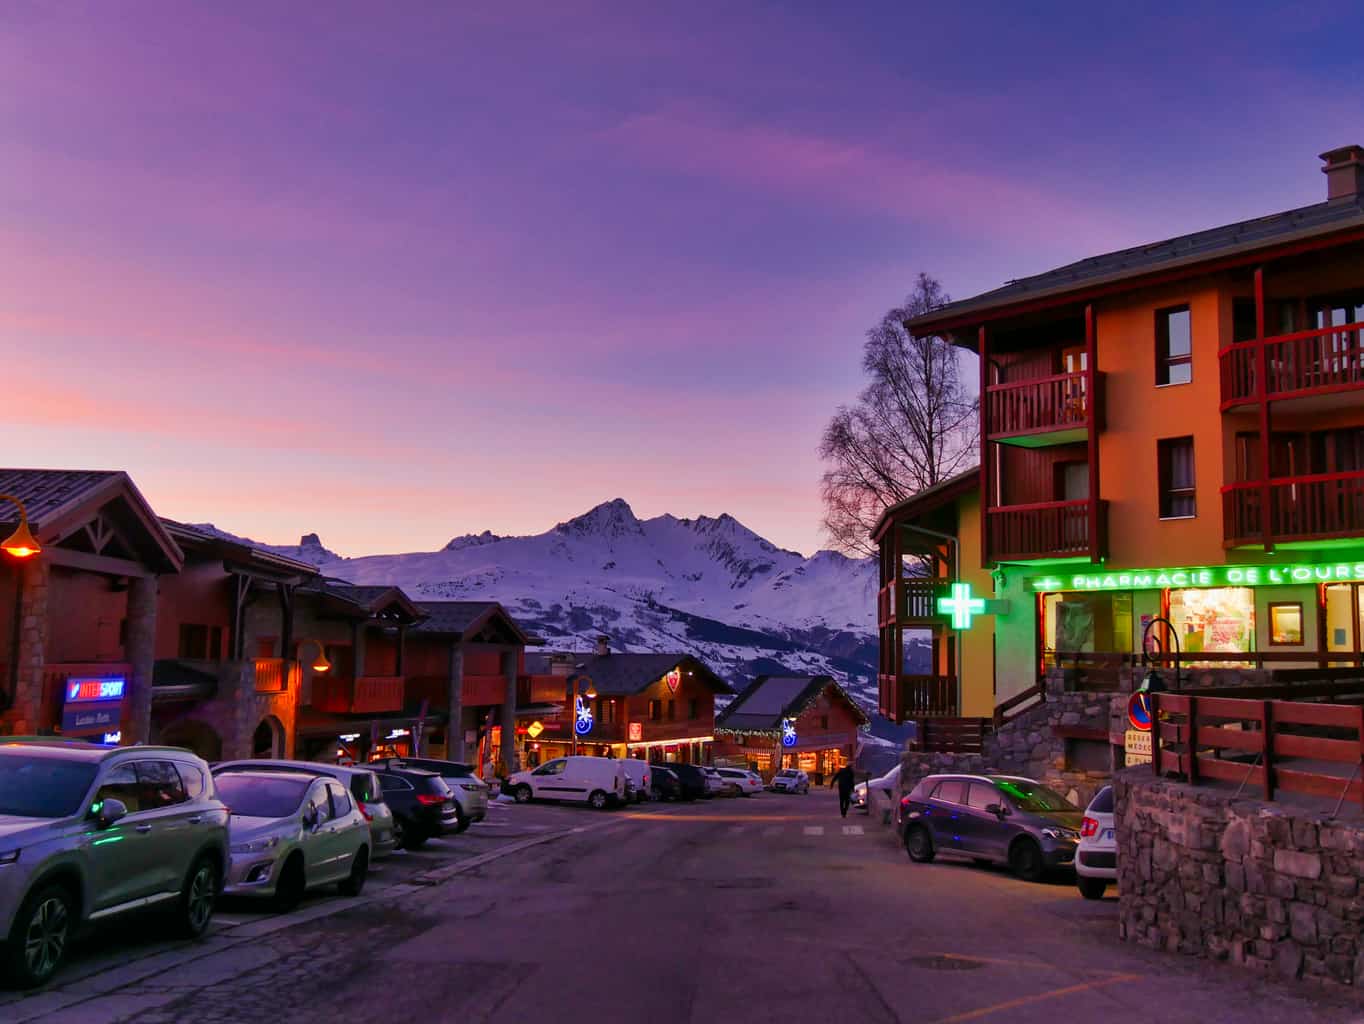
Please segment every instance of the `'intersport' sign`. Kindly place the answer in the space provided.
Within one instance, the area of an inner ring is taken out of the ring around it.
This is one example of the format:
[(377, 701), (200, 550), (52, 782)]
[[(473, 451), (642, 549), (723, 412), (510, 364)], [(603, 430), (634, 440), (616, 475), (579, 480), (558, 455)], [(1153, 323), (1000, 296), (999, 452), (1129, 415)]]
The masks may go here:
[(1027, 581), (1034, 591), (1092, 591), (1202, 587), (1249, 586), (1364, 581), (1364, 562), (1343, 562), (1287, 565), (1248, 565), (1181, 568), (1162, 568), (1033, 577)]

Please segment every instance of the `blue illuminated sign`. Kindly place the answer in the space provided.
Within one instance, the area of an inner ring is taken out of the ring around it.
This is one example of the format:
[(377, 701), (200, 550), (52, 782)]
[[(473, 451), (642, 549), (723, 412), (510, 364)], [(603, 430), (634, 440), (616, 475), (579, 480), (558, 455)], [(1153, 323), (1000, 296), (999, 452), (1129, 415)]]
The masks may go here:
[(126, 696), (127, 684), (126, 676), (74, 678), (67, 679), (64, 688), (64, 704), (61, 725), (62, 734), (69, 736), (106, 736), (120, 732), (123, 703)]
[(580, 696), (576, 698), (575, 731), (578, 735), (585, 735), (591, 732), (594, 724), (594, 720), (590, 705)]
[(124, 697), (126, 688), (126, 679), (122, 677), (110, 677), (106, 678), (72, 678), (67, 680), (65, 702), (69, 703), (120, 700)]
[(782, 720), (782, 745), (788, 747), (792, 747), (796, 745), (797, 741), (797, 735), (795, 723), (792, 719), (787, 718)]

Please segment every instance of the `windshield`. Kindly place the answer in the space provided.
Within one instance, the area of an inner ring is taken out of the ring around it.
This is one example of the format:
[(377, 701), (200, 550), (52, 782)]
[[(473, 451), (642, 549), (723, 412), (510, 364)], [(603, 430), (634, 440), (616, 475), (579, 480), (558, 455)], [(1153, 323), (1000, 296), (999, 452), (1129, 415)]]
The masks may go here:
[(1062, 795), (1044, 786), (1020, 780), (996, 780), (995, 784), (999, 790), (1005, 794), (1017, 809), (1026, 812), (1056, 812), (1060, 811), (1075, 812), (1079, 810)]
[(218, 795), (234, 815), (247, 817), (282, 818), (292, 815), (298, 810), (311, 780), (303, 779), (251, 776), (223, 773), (214, 778)]
[(59, 818), (76, 814), (96, 775), (97, 764), (68, 761), (54, 758), (17, 755), (0, 757), (0, 815), (46, 818)]
[(797, 777), (798, 773), (797, 770), (789, 769), (784, 769), (778, 774), (783, 777)]

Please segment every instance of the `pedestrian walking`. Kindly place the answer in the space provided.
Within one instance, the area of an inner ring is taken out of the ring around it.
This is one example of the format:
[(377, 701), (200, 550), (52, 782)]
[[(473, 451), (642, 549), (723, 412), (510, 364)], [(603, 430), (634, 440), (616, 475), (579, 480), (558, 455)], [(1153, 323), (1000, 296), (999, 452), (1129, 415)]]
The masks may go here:
[(850, 765), (844, 764), (832, 777), (829, 783), (830, 787), (838, 785), (840, 812), (842, 817), (846, 818), (850, 804), (855, 783), (854, 772)]

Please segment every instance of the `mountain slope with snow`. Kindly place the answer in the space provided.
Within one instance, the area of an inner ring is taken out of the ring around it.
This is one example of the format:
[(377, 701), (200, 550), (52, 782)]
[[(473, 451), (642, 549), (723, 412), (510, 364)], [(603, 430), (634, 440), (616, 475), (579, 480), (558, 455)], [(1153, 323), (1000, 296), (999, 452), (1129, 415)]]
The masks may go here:
[(598, 634), (606, 634), (617, 651), (692, 651), (738, 687), (760, 672), (830, 673), (873, 708), (876, 702), (875, 563), (823, 550), (810, 558), (775, 546), (728, 515), (684, 519), (666, 515), (640, 521), (625, 500), (615, 498), (536, 536), (501, 537), (489, 532), (454, 538), (440, 551), (343, 558), (324, 548), (315, 534), (305, 536), (299, 545), (268, 548), (318, 566), (324, 573), (359, 584), (397, 584), (416, 599), (490, 599), (499, 601), (553, 649), (590, 650)]

